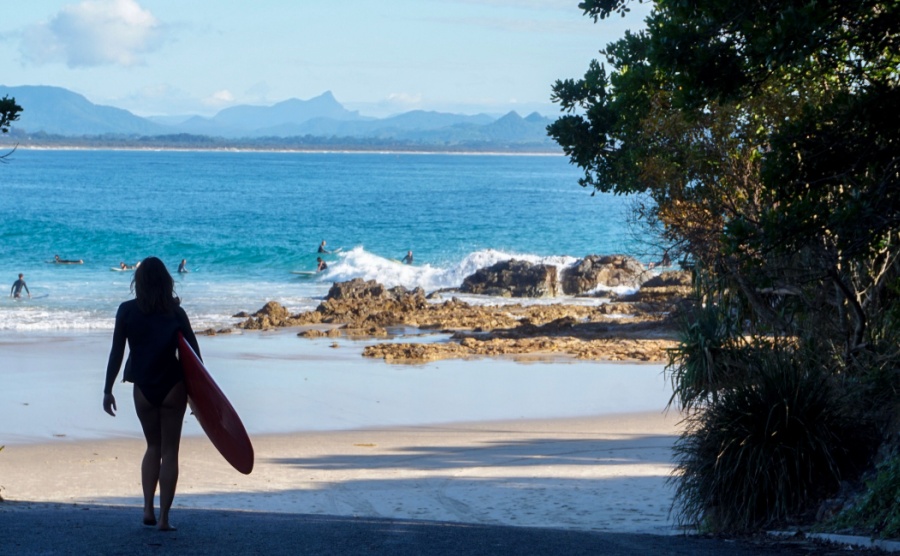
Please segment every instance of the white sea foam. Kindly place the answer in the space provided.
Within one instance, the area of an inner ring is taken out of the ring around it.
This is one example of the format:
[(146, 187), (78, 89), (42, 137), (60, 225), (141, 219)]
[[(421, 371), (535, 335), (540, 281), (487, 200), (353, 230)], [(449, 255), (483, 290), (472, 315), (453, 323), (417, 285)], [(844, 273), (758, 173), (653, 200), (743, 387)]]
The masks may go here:
[(64, 331), (87, 330), (112, 330), (114, 321), (111, 315), (100, 316), (95, 311), (81, 310), (64, 310), (20, 308), (0, 312), (0, 331)]
[(369, 252), (361, 247), (357, 247), (338, 255), (339, 259), (328, 267), (323, 277), (331, 281), (345, 281), (355, 278), (374, 280), (389, 287), (402, 286), (410, 289), (420, 287), (429, 292), (443, 289), (459, 287), (465, 278), (473, 274), (478, 270), (504, 261), (521, 260), (536, 264), (544, 264), (556, 266), (560, 271), (576, 263), (578, 259), (566, 256), (543, 257), (536, 255), (512, 253), (490, 249), (473, 252), (457, 263), (444, 267), (436, 267), (429, 264), (421, 265), (406, 265), (395, 259), (384, 258)]
[[(176, 290), (196, 329), (219, 328), (233, 325), (241, 319), (233, 315), (242, 312), (254, 312), (270, 301), (277, 301), (293, 313), (315, 309), (325, 296), (333, 283), (359, 278), (376, 281), (388, 287), (402, 286), (410, 289), (421, 287), (427, 292), (458, 288), (466, 278), (482, 268), (513, 259), (556, 266), (560, 273), (580, 260), (569, 256), (543, 256), (486, 249), (470, 253), (458, 261), (442, 266), (427, 264), (410, 265), (374, 254), (359, 246), (330, 257), (328, 269), (313, 276), (296, 276), (285, 271), (257, 268), (252, 276), (241, 274), (194, 273), (177, 278)], [(58, 279), (49, 274), (41, 277), (49, 297), (21, 302), (8, 301), (0, 304), (0, 331), (81, 330), (112, 330), (117, 305), (130, 297), (129, 280), (108, 277), (109, 272), (100, 271), (77, 280)], [(606, 301), (597, 297), (561, 297), (534, 299), (514, 299), (454, 293), (454, 295), (472, 304), (482, 305), (567, 303), (593, 305)], [(619, 294), (631, 293), (633, 289), (621, 288), (597, 288), (595, 293), (613, 292)], [(99, 288), (96, 280), (106, 280)]]

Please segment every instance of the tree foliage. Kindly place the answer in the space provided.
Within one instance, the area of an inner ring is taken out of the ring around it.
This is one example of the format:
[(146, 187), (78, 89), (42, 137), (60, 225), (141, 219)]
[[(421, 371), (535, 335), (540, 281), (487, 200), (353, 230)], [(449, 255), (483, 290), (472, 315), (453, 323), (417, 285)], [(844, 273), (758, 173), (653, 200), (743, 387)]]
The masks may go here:
[[(705, 271), (732, 279), (725, 287), (741, 289), (758, 322), (793, 335), (801, 333), (796, 312), (778, 318), (764, 292), (798, 295), (805, 303), (792, 305), (809, 311), (822, 301), (838, 306), (832, 323), (844, 336), (847, 357), (864, 343), (868, 319), (862, 306), (884, 298), (885, 287), (893, 279), (900, 219), (900, 165), (898, 64), (900, 57), (900, 4), (884, 1), (791, 0), (739, 3), (718, 0), (658, 0), (643, 32), (628, 34), (602, 51), (607, 63), (592, 62), (583, 78), (557, 81), (552, 95), (566, 113), (547, 129), (575, 164), (584, 169), (581, 185), (622, 194), (647, 193), (657, 204), (644, 215), (650, 222), (659, 222), (671, 247)], [(595, 21), (626, 10), (628, 1), (596, 1), (579, 4)]]
[(15, 99), (5, 96), (0, 101), (0, 132), (7, 133), (12, 123), (13, 122), (19, 119), (19, 115), (22, 110), (22, 107), (16, 104)]
[[(648, 195), (654, 202), (639, 215), (662, 233), (668, 252), (694, 271), (700, 306), (669, 366), (678, 404), (691, 411), (704, 412), (743, 387), (760, 388), (757, 370), (773, 350), (798, 360), (814, 358), (841, 392), (855, 388), (873, 395), (888, 409), (895, 403), (900, 358), (896, 351), (900, 264), (900, 3), (892, 0), (655, 0), (643, 31), (627, 34), (601, 51), (603, 62), (592, 61), (582, 78), (556, 81), (552, 97), (565, 113), (547, 129), (582, 172), (581, 185), (605, 192)], [(629, 0), (589, 0), (578, 5), (595, 22), (628, 11)], [(860, 409), (857, 420), (884, 418)], [(785, 378), (799, 365), (787, 362)], [(855, 398), (841, 394), (839, 404)], [(699, 520), (703, 505), (693, 507)]]

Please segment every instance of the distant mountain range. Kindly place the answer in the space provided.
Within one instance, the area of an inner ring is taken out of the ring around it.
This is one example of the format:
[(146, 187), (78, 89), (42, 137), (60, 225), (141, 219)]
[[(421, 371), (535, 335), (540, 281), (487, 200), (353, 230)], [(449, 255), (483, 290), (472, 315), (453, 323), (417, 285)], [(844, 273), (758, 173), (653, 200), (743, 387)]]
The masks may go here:
[(139, 117), (126, 110), (94, 104), (81, 95), (63, 88), (47, 86), (0, 86), (0, 97), (11, 96), (23, 109), (20, 118), (13, 126), (13, 138), (61, 142), (96, 141), (97, 137), (127, 143), (139, 140), (154, 143), (170, 141), (225, 146), (237, 142), (242, 145), (290, 143), (301, 139), (306, 144), (364, 144), (370, 149), (382, 143), (411, 147), (448, 148), (468, 145), (483, 149), (560, 151), (546, 133), (546, 127), (553, 121), (535, 112), (523, 118), (514, 111), (500, 117), (483, 114), (468, 115), (423, 111), (412, 111), (385, 118), (366, 117), (341, 105), (329, 91), (309, 100), (290, 99), (270, 106), (240, 105), (224, 109), (212, 117), (190, 116)]

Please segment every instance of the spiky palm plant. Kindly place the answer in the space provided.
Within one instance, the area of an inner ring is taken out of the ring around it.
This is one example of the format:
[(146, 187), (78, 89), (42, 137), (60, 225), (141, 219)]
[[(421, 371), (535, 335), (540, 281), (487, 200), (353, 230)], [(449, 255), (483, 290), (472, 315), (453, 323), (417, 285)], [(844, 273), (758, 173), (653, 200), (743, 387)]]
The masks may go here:
[(835, 490), (851, 463), (854, 447), (853, 421), (845, 414), (841, 400), (827, 372), (810, 357), (804, 358), (796, 353), (772, 350), (755, 358), (754, 379), (732, 385), (701, 411), (690, 413), (687, 418), (688, 427), (676, 444), (676, 493), (673, 510), (680, 522), (719, 531), (748, 531), (794, 516), (822, 496)]

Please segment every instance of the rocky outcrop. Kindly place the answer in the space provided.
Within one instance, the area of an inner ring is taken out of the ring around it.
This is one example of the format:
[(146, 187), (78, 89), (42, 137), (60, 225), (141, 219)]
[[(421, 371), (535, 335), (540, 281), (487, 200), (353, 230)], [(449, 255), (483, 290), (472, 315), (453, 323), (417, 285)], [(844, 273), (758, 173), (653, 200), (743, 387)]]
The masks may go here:
[(648, 339), (636, 338), (583, 340), (569, 337), (553, 338), (533, 337), (518, 339), (492, 338), (464, 338), (458, 342), (418, 344), (414, 343), (394, 343), (369, 346), (364, 349), (363, 356), (382, 359), (390, 363), (418, 363), (453, 358), (488, 357), (510, 356), (522, 360), (539, 360), (561, 358), (571, 358), (585, 360), (659, 362), (666, 361), (668, 352), (678, 344), (672, 339)]
[(321, 316), (321, 322), (330, 323), (343, 323), (352, 328), (364, 329), (396, 325), (405, 322), (406, 315), (417, 312), (427, 306), (424, 289), (418, 288), (410, 290), (400, 286), (389, 289), (373, 280), (366, 281), (358, 278), (347, 282), (334, 283), (324, 301), (316, 310)]
[[(406, 327), (454, 333), (448, 342), (400, 343), (392, 342), (367, 347), (362, 355), (391, 361), (417, 363), (436, 359), (477, 356), (554, 357), (562, 356), (586, 359), (615, 360), (665, 361), (666, 350), (674, 346), (674, 331), (670, 324), (674, 300), (602, 303), (598, 305), (572, 305), (550, 304), (487, 306), (471, 305), (455, 298), (438, 303), (427, 301), (421, 289), (387, 288), (377, 282), (357, 280), (334, 284), (325, 300), (314, 310), (292, 315), (278, 303), (270, 302), (254, 314), (240, 313), (245, 320), (237, 328), (262, 330), (282, 326), (299, 326), (298, 336), (312, 338), (328, 337), (373, 338), (405, 333)], [(666, 277), (661, 283), (670, 283)]]
[[(673, 306), (678, 304), (692, 295), (692, 281), (691, 274), (686, 271), (666, 271), (649, 279), (641, 285), (640, 290), (631, 295), (620, 297), (619, 301), (632, 302), (657, 303), (669, 304)], [(674, 310), (670, 308), (665, 310)]]
[(557, 289), (557, 271), (556, 266), (536, 264), (518, 260), (501, 261), (489, 267), (480, 269), (464, 279), (460, 292), (503, 297), (552, 297), (556, 295)]
[(658, 275), (652, 277), (642, 284), (642, 288), (685, 287), (690, 288), (692, 284), (691, 274), (686, 271), (665, 271)]
[(258, 311), (249, 315), (246, 313), (239, 313), (234, 316), (248, 319), (235, 327), (251, 330), (263, 330), (281, 327), (294, 326), (302, 323), (290, 315), (289, 311), (280, 304), (274, 301), (270, 301)]
[(589, 255), (563, 272), (560, 280), (563, 293), (570, 295), (576, 295), (585, 293), (600, 287), (610, 288), (623, 287), (637, 289), (646, 275), (646, 270), (636, 259), (623, 255), (611, 255), (607, 256)]
[(245, 321), (235, 326), (242, 329), (263, 330), (277, 327), (322, 324), (338, 324), (348, 331), (358, 329), (360, 336), (384, 336), (383, 327), (404, 324), (408, 314), (416, 313), (428, 305), (423, 289), (408, 290), (402, 287), (388, 288), (374, 281), (365, 281), (358, 278), (347, 282), (334, 283), (325, 300), (313, 311), (292, 315), (281, 305), (273, 301), (268, 303), (261, 309), (251, 315), (240, 313), (234, 316), (247, 317)]

